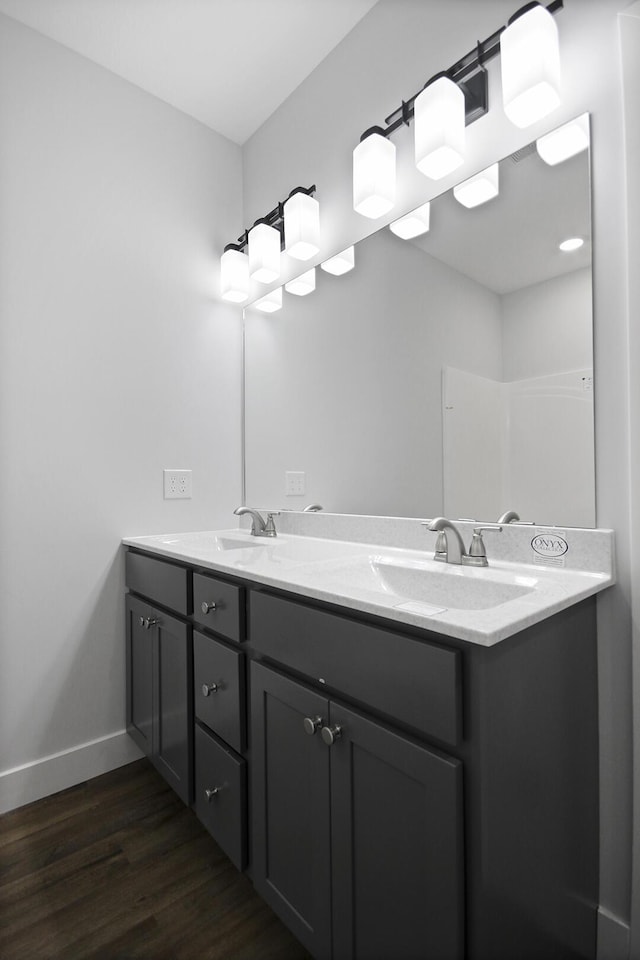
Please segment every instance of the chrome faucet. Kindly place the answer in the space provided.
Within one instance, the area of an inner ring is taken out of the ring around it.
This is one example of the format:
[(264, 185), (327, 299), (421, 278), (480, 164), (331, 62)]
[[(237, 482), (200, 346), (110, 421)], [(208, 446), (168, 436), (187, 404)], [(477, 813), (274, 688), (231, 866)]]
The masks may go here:
[(249, 514), (252, 518), (251, 535), (259, 537), (276, 537), (277, 533), (273, 517), (280, 514), (276, 511), (268, 512), (266, 522), (258, 511), (245, 506), (240, 506), (234, 510), (234, 515), (241, 516)]
[(322, 505), (316, 503), (312, 503), (303, 508), (303, 512), (315, 512), (322, 511), (323, 508)]
[(516, 511), (512, 510), (508, 510), (500, 516), (497, 522), (499, 524), (506, 524), (517, 521), (520, 521), (520, 517)]
[(461, 564), (467, 556), (463, 540), (457, 528), (447, 519), (443, 517), (438, 517), (430, 521), (423, 521), (429, 531), (440, 533), (436, 546), (435, 559), (443, 562)]
[(422, 523), (431, 531), (439, 534), (435, 549), (434, 560), (449, 563), (483, 567), (488, 566), (486, 551), (482, 535), (485, 530), (492, 530), (498, 532), (502, 532), (502, 526), (498, 524), (493, 524), (474, 527), (472, 540), (468, 554), (466, 551), (462, 537), (456, 526), (443, 516)]

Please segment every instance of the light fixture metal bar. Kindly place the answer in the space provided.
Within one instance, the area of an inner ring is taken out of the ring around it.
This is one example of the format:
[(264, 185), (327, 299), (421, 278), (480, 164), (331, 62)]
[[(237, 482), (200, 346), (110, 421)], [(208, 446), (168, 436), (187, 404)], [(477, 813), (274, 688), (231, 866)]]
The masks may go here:
[[(477, 42), (476, 47), (447, 69), (431, 78), (427, 83), (441, 75), (445, 75), (460, 86), (465, 96), (465, 121), (467, 126), (488, 111), (487, 78), (484, 65), (500, 53), (500, 38), (507, 26), (503, 26), (485, 40)], [(384, 122), (386, 126), (377, 128), (381, 134), (387, 137), (402, 125), (408, 125), (414, 116), (414, 103), (424, 87), (387, 116)], [(563, 8), (565, 0), (553, 0), (545, 7), (552, 15)], [(528, 4), (515, 13), (514, 18), (530, 6), (535, 4)]]

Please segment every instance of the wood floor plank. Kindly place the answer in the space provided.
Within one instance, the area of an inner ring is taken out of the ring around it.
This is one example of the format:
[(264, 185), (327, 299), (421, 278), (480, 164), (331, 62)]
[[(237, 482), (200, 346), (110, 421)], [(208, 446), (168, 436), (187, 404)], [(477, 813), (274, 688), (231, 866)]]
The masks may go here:
[(6, 960), (210, 960), (310, 960), (307, 953), (256, 894), (248, 878), (237, 871), (190, 810), (179, 799), (145, 759), (0, 818), (0, 958)]

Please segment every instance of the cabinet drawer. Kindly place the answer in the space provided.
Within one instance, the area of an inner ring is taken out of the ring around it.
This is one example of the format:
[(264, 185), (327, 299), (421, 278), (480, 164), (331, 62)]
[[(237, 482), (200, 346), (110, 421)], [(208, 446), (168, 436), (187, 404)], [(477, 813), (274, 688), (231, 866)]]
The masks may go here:
[(195, 810), (202, 823), (238, 869), (243, 870), (246, 865), (246, 820), (247, 816), (246, 797), (246, 762), (228, 749), (212, 735), (196, 724), (195, 737)]
[(148, 556), (127, 551), (125, 561), (125, 576), (126, 586), (131, 590), (153, 600), (183, 615), (187, 615), (191, 612), (190, 605), (188, 573), (187, 569), (165, 561), (156, 559)]
[(240, 642), (244, 637), (243, 606), (243, 588), (212, 576), (194, 573), (193, 582), (194, 610), (194, 618), (209, 629), (235, 642)]
[(413, 639), (393, 631), (364, 624), (263, 592), (250, 593), (250, 640), (252, 648), (277, 662), (306, 675), (363, 704), (427, 735), (453, 745), (458, 744), (461, 734), (461, 671), (458, 651)]
[(196, 717), (200, 720), (237, 751), (241, 752), (244, 746), (245, 682), (244, 654), (198, 632), (194, 632), (194, 697)]

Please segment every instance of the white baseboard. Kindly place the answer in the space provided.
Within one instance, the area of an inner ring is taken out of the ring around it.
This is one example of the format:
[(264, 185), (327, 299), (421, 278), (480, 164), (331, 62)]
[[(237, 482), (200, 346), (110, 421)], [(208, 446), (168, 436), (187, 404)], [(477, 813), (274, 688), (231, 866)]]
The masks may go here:
[(143, 754), (123, 730), (44, 758), (0, 773), (0, 814), (7, 812), (95, 777), (140, 758)]
[(630, 925), (600, 906), (598, 912), (597, 937), (597, 960), (629, 960), (630, 942)]

